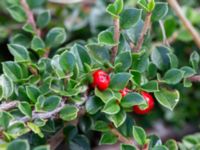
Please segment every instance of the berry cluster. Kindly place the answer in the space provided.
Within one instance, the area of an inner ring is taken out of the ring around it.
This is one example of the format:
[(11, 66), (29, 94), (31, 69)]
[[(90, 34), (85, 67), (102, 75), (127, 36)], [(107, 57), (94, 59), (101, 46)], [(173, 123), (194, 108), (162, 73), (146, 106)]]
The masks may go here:
[[(96, 87), (100, 90), (102, 91), (106, 90), (109, 86), (110, 82), (110, 76), (105, 72), (101, 70), (98, 70), (93, 73), (93, 80), (92, 87)], [(154, 107), (154, 98), (148, 93), (144, 91), (142, 91), (141, 94), (146, 101), (147, 103), (147, 107), (143, 108), (142, 109), (139, 105), (133, 106), (133, 111), (138, 114), (146, 114), (150, 112)], [(131, 90), (127, 88), (123, 88), (125, 89), (118, 91), (120, 92), (122, 97), (125, 97), (130, 91), (131, 93)]]

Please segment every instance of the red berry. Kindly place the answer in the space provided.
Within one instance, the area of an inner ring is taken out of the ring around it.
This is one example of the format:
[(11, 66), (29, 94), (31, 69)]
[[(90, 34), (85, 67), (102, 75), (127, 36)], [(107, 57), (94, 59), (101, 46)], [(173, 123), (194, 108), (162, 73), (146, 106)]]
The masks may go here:
[(122, 97), (126, 96), (130, 91), (128, 88), (123, 88), (125, 89), (118, 91), (120, 92)]
[(133, 107), (133, 111), (138, 114), (146, 114), (151, 111), (154, 107), (154, 100), (152, 96), (148, 93), (143, 91), (142, 93), (141, 91), (141, 94), (146, 101), (147, 101), (147, 105), (148, 105), (145, 109), (141, 109), (138, 105), (134, 106)]
[(101, 70), (98, 70), (94, 72), (93, 75), (93, 81), (92, 85), (93, 87), (97, 87), (98, 89), (102, 91), (107, 89), (110, 83), (110, 76), (105, 72)]

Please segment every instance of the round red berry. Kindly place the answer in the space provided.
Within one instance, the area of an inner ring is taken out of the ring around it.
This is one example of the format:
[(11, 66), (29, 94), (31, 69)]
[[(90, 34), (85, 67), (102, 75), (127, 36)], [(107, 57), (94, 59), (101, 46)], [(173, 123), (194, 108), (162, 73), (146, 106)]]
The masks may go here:
[(144, 109), (140, 108), (138, 105), (134, 106), (133, 107), (133, 111), (138, 114), (146, 114), (150, 112), (154, 107), (154, 98), (148, 93), (143, 91), (142, 93), (141, 91), (141, 94), (143, 97), (147, 102), (147, 107)]
[(101, 70), (98, 70), (94, 72), (93, 75), (93, 81), (92, 85), (93, 87), (97, 87), (98, 89), (102, 91), (107, 89), (109, 87), (110, 81), (110, 76), (105, 72)]
[(125, 89), (118, 91), (120, 92), (122, 97), (126, 96), (130, 91), (128, 88), (123, 88)]

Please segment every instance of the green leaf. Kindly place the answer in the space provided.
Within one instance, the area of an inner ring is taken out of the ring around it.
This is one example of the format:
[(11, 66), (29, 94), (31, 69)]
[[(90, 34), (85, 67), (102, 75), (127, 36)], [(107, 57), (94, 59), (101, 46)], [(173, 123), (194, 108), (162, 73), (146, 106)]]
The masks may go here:
[(183, 71), (184, 71), (184, 78), (187, 78), (192, 76), (196, 74), (196, 72), (193, 68), (186, 66), (185, 66), (180, 69)]
[[(122, 52), (121, 54), (117, 55), (116, 59), (115, 60), (115, 65), (117, 65), (116, 67), (115, 70), (119, 72), (127, 71), (131, 66), (132, 65), (132, 61), (131, 52), (129, 51), (125, 51), (127, 52)], [(120, 64), (118, 65), (116, 64)]]
[(72, 48), (71, 47), (70, 52), (72, 52), (75, 57), (78, 67), (79, 70), (83, 72), (84, 71), (86, 70), (85, 65), (86, 64), (90, 65), (91, 63), (91, 59), (86, 49), (82, 45), (78, 44), (74, 44)]
[(36, 102), (38, 97), (39, 97), (41, 93), (39, 89), (35, 86), (33, 85), (29, 85), (31, 86), (26, 86), (26, 93), (29, 99), (34, 103)]
[(33, 149), (34, 150), (50, 150), (50, 146), (48, 145), (41, 145), (43, 146), (38, 146)]
[(102, 112), (106, 113), (107, 114), (112, 115), (116, 114), (120, 111), (120, 107), (116, 100), (113, 100), (109, 101), (109, 102), (105, 104), (104, 109), (103, 107)]
[(138, 0), (137, 2), (144, 10), (148, 12), (149, 11), (148, 4), (147, 0)]
[(74, 150), (90, 150), (91, 148), (90, 147), (90, 143), (87, 137), (83, 135), (77, 135), (76, 137), (69, 141), (69, 149)]
[(152, 19), (153, 21), (157, 21), (162, 19), (167, 15), (168, 11), (168, 4), (164, 2), (156, 2), (156, 4), (152, 14)]
[(151, 92), (155, 92), (159, 91), (159, 87), (157, 86), (159, 86), (157, 81), (151, 80), (153, 81), (150, 81), (142, 85), (141, 87), (144, 91)]
[(16, 148), (19, 150), (30, 150), (30, 145), (29, 147), (28, 141), (19, 139), (15, 140), (10, 143), (9, 144), (7, 148), (7, 150), (16, 150)]
[(112, 90), (118, 90), (116, 91), (123, 89), (127, 86), (128, 82), (130, 79), (132, 75), (129, 73), (118, 73), (111, 76), (110, 88), (114, 89)]
[(68, 138), (66, 139), (70, 140), (74, 139), (77, 134), (78, 134), (78, 130), (76, 126), (72, 125), (68, 124), (70, 125), (67, 125), (63, 130), (63, 134)]
[(152, 62), (156, 65), (157, 68), (161, 70), (165, 70), (169, 68), (170, 66), (170, 61), (168, 55), (171, 51), (168, 47), (163, 46), (159, 46), (155, 48), (154, 48), (151, 54), (151, 58)]
[(55, 47), (59, 46), (65, 42), (67, 37), (66, 33), (64, 28), (59, 27), (55, 27), (53, 28), (47, 33), (45, 41), (46, 41), (46, 45), (49, 47)]
[(153, 147), (152, 150), (168, 150), (166, 146), (160, 145)]
[(4, 62), (2, 63), (3, 67), (3, 70), (4, 74), (12, 80), (12, 81), (17, 82), (22, 78), (22, 70), (20, 66), (16, 63), (11, 61), (6, 61), (8, 62)]
[(98, 34), (98, 43), (104, 45), (109, 46), (113, 46), (117, 44), (114, 39), (114, 33), (113, 28), (109, 28), (109, 29), (103, 31)]
[(184, 78), (183, 83), (184, 87), (188, 88), (192, 86), (192, 82), (186, 78)]
[(178, 69), (173, 68), (169, 70), (165, 73), (165, 74), (163, 78), (164, 81), (168, 84), (175, 84), (179, 83), (182, 79), (184, 74), (184, 72)]
[(20, 102), (18, 106), (19, 110), (26, 116), (28, 116), (30, 119), (32, 116), (32, 110), (30, 104), (26, 102)]
[(73, 72), (74, 66), (75, 68), (75, 62), (76, 64), (75, 59), (74, 55), (70, 52), (67, 51), (63, 52), (60, 56), (60, 61), (59, 59), (60, 65), (61, 67), (66, 74), (68, 74), (72, 72)]
[(160, 88), (160, 91), (159, 92), (155, 92), (154, 94), (159, 103), (165, 107), (171, 110), (172, 111), (177, 104), (179, 100), (180, 96), (179, 92), (176, 90), (170, 90), (166, 88)]
[(177, 39), (176, 37), (177, 41), (187, 42), (191, 42), (193, 39), (193, 38), (189, 31), (184, 28), (181, 28), (178, 32)]
[(36, 124), (29, 122), (27, 124), (30, 129), (36, 134), (38, 134), (42, 139), (44, 136), (40, 129)]
[(29, 129), (25, 127), (24, 123), (18, 122), (15, 123), (8, 127), (7, 132), (7, 133), (13, 137), (14, 138), (16, 138), (30, 131), (29, 130)]
[(60, 113), (60, 117), (64, 120), (66, 121), (70, 121), (76, 119), (78, 112), (78, 108), (74, 106), (70, 105), (66, 105), (61, 111)]
[(43, 4), (44, 5), (46, 1), (47, 0), (41, 0), (37, 1), (33, 0), (26, 0), (30, 8), (41, 8)]
[(135, 85), (140, 86), (142, 77), (141, 78), (141, 73), (137, 71), (133, 70), (131, 70), (132, 77), (134, 84), (137, 84)]
[(111, 89), (109, 89), (102, 91), (98, 90), (98, 88), (95, 88), (95, 95), (101, 99), (104, 103), (107, 103), (114, 98), (114, 94)]
[(138, 53), (133, 53), (132, 56), (132, 61), (133, 59), (132, 65), (132, 69), (137, 71), (141, 73), (145, 72), (148, 66), (149, 58), (148, 54), (144, 51), (142, 51)]
[(147, 71), (149, 77), (152, 78), (154, 78), (155, 77), (157, 73), (157, 69), (155, 65), (156, 64), (150, 63), (148, 67), (148, 71), (147, 69), (148, 73)]
[(13, 117), (10, 113), (2, 111), (0, 111), (0, 127), (4, 128), (2, 129), (7, 129), (7, 127), (8, 127), (10, 122), (13, 118)]
[(11, 43), (12, 44), (16, 44), (21, 45), (27, 48), (29, 48), (31, 40), (31, 39), (28, 35), (20, 33), (17, 34), (12, 37), (11, 38), (10, 44)]
[(38, 27), (43, 28), (47, 26), (51, 19), (51, 15), (49, 10), (47, 10), (42, 12), (38, 15), (37, 20), (37, 22), (36, 20)]
[(35, 34), (36, 34), (32, 24), (28, 23), (26, 23), (22, 28), (23, 30), (34, 35)]
[(13, 55), (16, 62), (28, 62), (30, 61), (30, 57), (27, 49), (23, 46), (16, 44), (9, 44), (8, 47), (9, 50), (12, 55)]
[(55, 55), (51, 60), (51, 65), (56, 74), (59, 78), (60, 79), (66, 78), (66, 74), (67, 75), (63, 70), (60, 64), (60, 56), (59, 55)]
[(25, 22), (26, 20), (26, 15), (23, 9), (20, 5), (13, 5), (9, 7), (8, 6), (8, 10), (13, 19), (17, 21), (18, 22)]
[(125, 121), (126, 119), (126, 113), (122, 108), (117, 114), (113, 115), (111, 115), (107, 116), (109, 120), (113, 122), (116, 128), (120, 127)]
[(118, 139), (114, 134), (110, 132), (105, 132), (107, 133), (103, 133), (100, 140), (99, 144), (101, 145), (108, 144), (115, 144), (116, 143)]
[(91, 57), (92, 58), (97, 62), (100, 64), (103, 64), (104, 62), (108, 62), (110, 61), (110, 57), (109, 50), (107, 47), (99, 45), (100, 44), (95, 44), (95, 43), (93, 44), (89, 44), (86, 46), (88, 50), (89, 54)]
[(118, 15), (122, 12), (124, 5), (124, 4), (123, 0), (115, 0), (115, 2), (111, 4), (109, 4), (106, 10), (108, 13), (114, 17), (118, 17)]
[(190, 55), (190, 64), (192, 65), (193, 69), (198, 70), (199, 66), (200, 58), (199, 54), (195, 51)]
[(145, 103), (146, 105), (146, 102), (143, 97), (144, 96), (142, 96), (139, 94), (135, 92), (130, 92), (132, 93), (129, 93), (122, 99), (120, 105), (121, 103), (121, 106), (125, 108), (129, 108), (135, 105), (140, 105)]
[(165, 147), (166, 145), (168, 149), (171, 150), (178, 150), (178, 146), (175, 140), (171, 139), (172, 140), (168, 140), (165, 144)]
[(178, 60), (177, 56), (172, 53), (169, 53), (168, 55), (170, 62), (171, 69), (172, 68), (177, 68), (178, 66)]
[(128, 29), (136, 24), (141, 18), (141, 16), (142, 10), (133, 8), (134, 9), (125, 9), (120, 15), (120, 28), (123, 29)]
[(155, 6), (156, 5), (154, 0), (151, 0), (149, 1), (147, 6), (149, 11), (152, 12), (154, 10)]
[(3, 96), (0, 96), (0, 101), (2, 97), (3, 98), (7, 99), (12, 95), (14, 91), (14, 87), (13, 82), (9, 79), (11, 78), (9, 78), (5, 75), (1, 75), (0, 78), (0, 86), (2, 87), (1, 91), (2, 89), (2, 94), (1, 95)]
[(108, 123), (107, 123), (103, 121), (95, 121), (94, 128), (95, 131), (104, 132), (106, 132), (110, 130), (109, 127)]
[(61, 97), (57, 96), (50, 96), (46, 98), (42, 105), (43, 107), (41, 108), (45, 111), (52, 111), (58, 107), (61, 101)]
[(133, 136), (136, 141), (139, 145), (144, 145), (146, 142), (146, 134), (144, 130), (145, 129), (141, 129), (143, 128), (137, 126), (133, 126)]
[(42, 55), (44, 52), (45, 44), (43, 40), (39, 37), (38, 36), (34, 36), (31, 42), (31, 49), (36, 52), (40, 55)]
[(120, 150), (136, 150), (135, 146), (131, 145), (123, 144), (120, 145)]
[(163, 144), (162, 143), (162, 142), (160, 138), (154, 134), (153, 134), (149, 136), (148, 137), (149, 141), (150, 139), (149, 144), (148, 146), (150, 150), (151, 149), (155, 146)]
[(86, 102), (85, 108), (86, 106), (86, 111), (90, 114), (94, 114), (98, 112), (103, 106), (103, 104), (101, 100), (97, 97), (95, 96), (93, 96), (89, 97), (89, 98)]

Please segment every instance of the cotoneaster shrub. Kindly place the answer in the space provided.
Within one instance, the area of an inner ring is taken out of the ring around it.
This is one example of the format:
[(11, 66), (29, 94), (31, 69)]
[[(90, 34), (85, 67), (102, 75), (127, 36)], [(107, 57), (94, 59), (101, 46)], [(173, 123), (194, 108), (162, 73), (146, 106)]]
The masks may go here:
[[(117, 0), (107, 6), (106, 10), (113, 20), (113, 25), (98, 34), (98, 36), (83, 42), (77, 42), (67, 43), (68, 35), (65, 29), (60, 25), (54, 26), (46, 32), (41, 32), (51, 21), (51, 14), (49, 10), (37, 12), (35, 17), (30, 9), (38, 6), (36, 2), (21, 0), (9, 0), (7, 3), (7, 10), (13, 18), (15, 20), (23, 25), (22, 32), (15, 35), (8, 46), (9, 52), (14, 57), (14, 61), (8, 61), (2, 62), (2, 67), (3, 73), (0, 78), (0, 149), (17, 150), (49, 150), (50, 146), (47, 141), (59, 131), (63, 131), (68, 148), (74, 150), (82, 149), (87, 150), (94, 146), (94, 138), (97, 138), (93, 134), (97, 132), (102, 133), (98, 144), (113, 144), (120, 140), (121, 144), (121, 150), (149, 149), (156, 150), (172, 150), (188, 148), (198, 148), (198, 143), (199, 135), (197, 134), (185, 137), (182, 142), (177, 145), (176, 140), (170, 140), (163, 144), (157, 135), (148, 135), (142, 127), (138, 126), (131, 114), (136, 114), (145, 115), (151, 112), (154, 108), (154, 103), (158, 102), (160, 106), (173, 111), (180, 99), (180, 94), (175, 85), (180, 85), (190, 89), (192, 82), (196, 80), (199, 66), (199, 54), (195, 51), (191, 53), (189, 62), (187, 62), (187, 66), (179, 66), (179, 60), (170, 46), (162, 43), (155, 45), (151, 44), (152, 38), (150, 28), (153, 23), (157, 23), (163, 19), (168, 11), (168, 7), (167, 3), (142, 0), (137, 1), (139, 8), (124, 8), (124, 4), (123, 0)], [(195, 141), (190, 144), (191, 139)]]

